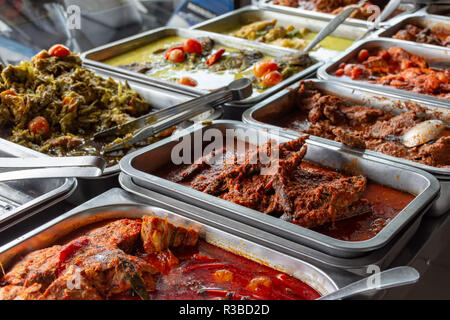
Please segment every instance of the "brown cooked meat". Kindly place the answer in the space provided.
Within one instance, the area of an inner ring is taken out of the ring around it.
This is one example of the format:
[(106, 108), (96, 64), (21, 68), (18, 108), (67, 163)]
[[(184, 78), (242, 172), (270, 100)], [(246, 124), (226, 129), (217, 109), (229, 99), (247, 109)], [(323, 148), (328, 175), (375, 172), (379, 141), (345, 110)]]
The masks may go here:
[[(410, 129), (427, 119), (442, 119), (447, 122), (449, 117), (444, 114), (432, 113), (424, 108), (413, 104), (406, 104), (400, 114), (367, 106), (357, 105), (348, 99), (313, 88), (306, 82), (301, 82), (299, 88), (293, 92), (295, 99), (295, 104), (289, 113), (277, 119), (258, 119), (261, 121), (328, 139), (334, 140), (355, 148), (368, 149), (392, 156), (417, 162), (432, 166), (446, 168), (450, 167), (450, 130), (446, 129), (436, 139), (415, 147), (408, 148), (402, 144), (401, 140), (403, 135)], [(426, 112), (428, 116), (423, 117)]]
[[(317, 172), (310, 172), (302, 169), (301, 164), (307, 150), (305, 143), (306, 136), (299, 139), (280, 144), (268, 143), (247, 154), (243, 163), (227, 161), (223, 164), (220, 170), (216, 167), (206, 164), (200, 169), (194, 164), (171, 178), (175, 181), (187, 183), (195, 189), (252, 209), (259, 211), (308, 228), (315, 227), (368, 212), (371, 206), (366, 201), (359, 198), (366, 187), (366, 178), (361, 176), (349, 177), (333, 171)], [(266, 154), (271, 161), (262, 161), (258, 155)], [(194, 171), (193, 166), (197, 174), (186, 174)]]

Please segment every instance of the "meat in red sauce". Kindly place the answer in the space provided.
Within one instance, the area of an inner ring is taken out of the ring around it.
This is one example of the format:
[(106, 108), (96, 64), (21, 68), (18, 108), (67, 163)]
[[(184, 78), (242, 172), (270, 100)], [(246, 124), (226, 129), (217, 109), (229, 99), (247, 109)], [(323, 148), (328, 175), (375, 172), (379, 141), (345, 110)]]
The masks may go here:
[(200, 240), (196, 231), (182, 227), (178, 227), (159, 217), (143, 216), (143, 219), (120, 219), (93, 228), (88, 226), (86, 230), (80, 230), (62, 244), (31, 252), (14, 265), (0, 280), (0, 300), (20, 299), (43, 300), (157, 299), (292, 299), (296, 300), (315, 299), (320, 296), (314, 289), (297, 279), (253, 261), (224, 250)]
[(371, 83), (394, 87), (399, 89), (432, 96), (444, 99), (450, 99), (450, 71), (448, 68), (442, 69), (431, 68), (428, 63), (423, 57), (410, 53), (399, 47), (392, 47), (387, 50), (375, 49), (362, 61), (357, 59), (341, 64), (334, 74), (339, 77), (349, 77), (354, 80), (363, 81), (367, 81)]
[(297, 90), (293, 92), (295, 104), (287, 113), (279, 117), (263, 118), (257, 119), (260, 121), (295, 130), (305, 133), (337, 141), (361, 149), (368, 149), (396, 157), (402, 158), (432, 166), (446, 168), (450, 167), (450, 130), (445, 130), (436, 139), (424, 144), (410, 148), (403, 145), (400, 140), (401, 136), (411, 128), (425, 120), (418, 115), (418, 111), (410, 110), (399, 114), (395, 114), (368, 106), (360, 106), (347, 99), (321, 91), (310, 86), (306, 82), (302, 82)]

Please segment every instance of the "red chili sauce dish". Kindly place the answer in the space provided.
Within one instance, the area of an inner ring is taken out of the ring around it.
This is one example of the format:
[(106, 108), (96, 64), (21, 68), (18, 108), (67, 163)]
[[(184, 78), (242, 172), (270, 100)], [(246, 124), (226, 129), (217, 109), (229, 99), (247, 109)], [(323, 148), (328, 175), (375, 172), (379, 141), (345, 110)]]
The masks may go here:
[[(380, 185), (361, 175), (349, 175), (302, 160), (307, 151), (306, 136), (299, 139), (276, 145), (270, 143), (254, 148), (243, 155), (231, 150), (219, 150), (205, 156), (191, 165), (164, 166), (152, 173), (158, 176), (220, 198), (300, 226), (314, 230), (340, 240), (351, 241), (363, 241), (374, 237), (414, 199), (413, 195)], [(272, 153), (276, 151), (280, 156), (275, 169), (274, 174), (261, 175), (262, 169), (268, 168), (259, 161), (251, 163), (260, 153), (265, 151)], [(222, 156), (225, 160), (212, 162), (211, 159)], [(245, 161), (235, 161), (244, 157)]]
[(193, 229), (176, 226), (164, 219), (152, 216), (144, 216), (140, 219), (119, 219), (89, 226), (76, 231), (60, 244), (32, 252), (19, 259), (0, 280), (0, 300), (24, 299), (29, 300), (81, 300), (180, 299), (227, 299), (231, 300), (252, 299), (285, 299), (298, 300), (315, 299), (321, 296), (318, 292), (298, 279), (200, 240), (198, 233)]

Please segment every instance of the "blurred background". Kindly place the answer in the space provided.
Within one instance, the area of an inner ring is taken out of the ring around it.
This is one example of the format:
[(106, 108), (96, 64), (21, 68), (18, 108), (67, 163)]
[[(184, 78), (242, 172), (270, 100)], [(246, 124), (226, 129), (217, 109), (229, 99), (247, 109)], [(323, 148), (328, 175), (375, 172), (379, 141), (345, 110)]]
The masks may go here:
[(24, 59), (31, 57), (42, 49), (46, 49), (56, 43), (64, 44), (74, 51), (80, 52), (148, 30), (167, 25), (178, 27), (187, 27), (205, 20), (251, 3), (251, 0), (246, 1), (226, 0), (124, 0), (61, 0), (57, 1), (35, 0), (0, 0), (0, 58), (4, 64), (10, 63), (15, 64)]

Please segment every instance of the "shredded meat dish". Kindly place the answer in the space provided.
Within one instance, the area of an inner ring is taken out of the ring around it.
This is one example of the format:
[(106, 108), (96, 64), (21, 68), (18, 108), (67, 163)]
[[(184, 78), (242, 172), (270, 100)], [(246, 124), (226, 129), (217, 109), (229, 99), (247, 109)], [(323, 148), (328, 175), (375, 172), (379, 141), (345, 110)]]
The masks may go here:
[[(361, 1), (357, 0), (275, 0), (272, 2), (276, 5), (287, 6), (297, 8), (301, 8), (307, 10), (317, 11), (336, 15), (340, 13), (347, 7), (351, 5), (356, 5)], [(363, 20), (367, 20), (375, 13), (371, 10), (372, 6), (377, 5), (383, 10), (385, 3), (377, 3), (382, 1), (365, 1), (361, 8), (357, 8), (350, 16), (350, 18), (360, 19)], [(396, 15), (402, 12), (401, 10), (398, 10), (393, 14)]]
[(140, 219), (119, 219), (85, 231), (65, 243), (56, 245), (29, 253), (14, 265), (0, 280), (0, 300), (24, 299), (29, 300), (86, 300), (121, 299), (232, 299), (314, 299), (320, 296), (315, 290), (299, 280), (250, 260), (233, 254), (207, 243), (199, 238), (197, 231), (173, 225), (163, 218), (145, 215)]
[(450, 71), (448, 68), (442, 69), (437, 69), (430, 67), (427, 61), (423, 58), (417, 55), (410, 53), (399, 47), (392, 47), (387, 50), (374, 50), (371, 52), (365, 49), (361, 50), (356, 60), (341, 64), (335, 74), (337, 76), (345, 76), (350, 77), (354, 80), (361, 80), (376, 84), (388, 86), (445, 99), (450, 99)]
[[(258, 211), (307, 228), (314, 228), (325, 227), (320, 231), (326, 234), (341, 221), (354, 217), (364, 217), (359, 220), (354, 220), (355, 225), (351, 233), (334, 234), (337, 238), (356, 241), (373, 237), (391, 220), (382, 214), (374, 218), (378, 214), (373, 209), (373, 202), (366, 199), (368, 182), (367, 178), (361, 175), (348, 175), (332, 170), (322, 168), (302, 160), (308, 150), (305, 144), (306, 137), (302, 137), (296, 140), (280, 144), (268, 143), (250, 150), (243, 155), (225, 149), (208, 154), (190, 166), (185, 165), (160, 169), (155, 174), (170, 180), (223, 199)], [(370, 232), (361, 237), (355, 236), (352, 232), (359, 229), (358, 225), (363, 225), (362, 219), (366, 219), (368, 227), (365, 231), (373, 227)], [(274, 160), (261, 162), (260, 154), (273, 155), (279, 155), (278, 159)], [(370, 223), (378, 218), (383, 222), (376, 227)], [(225, 157), (225, 161), (211, 161), (221, 156)]]
[(411, 24), (407, 24), (404, 28), (398, 31), (393, 37), (393, 38), (402, 40), (418, 42), (419, 43), (430, 44), (442, 46), (446, 47), (450, 47), (450, 31), (444, 28), (431, 28), (423, 27)]
[(295, 105), (289, 113), (279, 118), (275, 121), (267, 119), (260, 120), (309, 134), (341, 142), (352, 147), (363, 149), (368, 149), (396, 157), (413, 161), (436, 167), (450, 167), (450, 130), (446, 129), (437, 137), (433, 140), (421, 145), (409, 148), (401, 143), (401, 137), (411, 128), (426, 120), (419, 116), (419, 110), (409, 110), (396, 114), (369, 106), (357, 105), (350, 101), (338, 96), (324, 92), (308, 85), (308, 82), (301, 82), (299, 87), (295, 92)]

